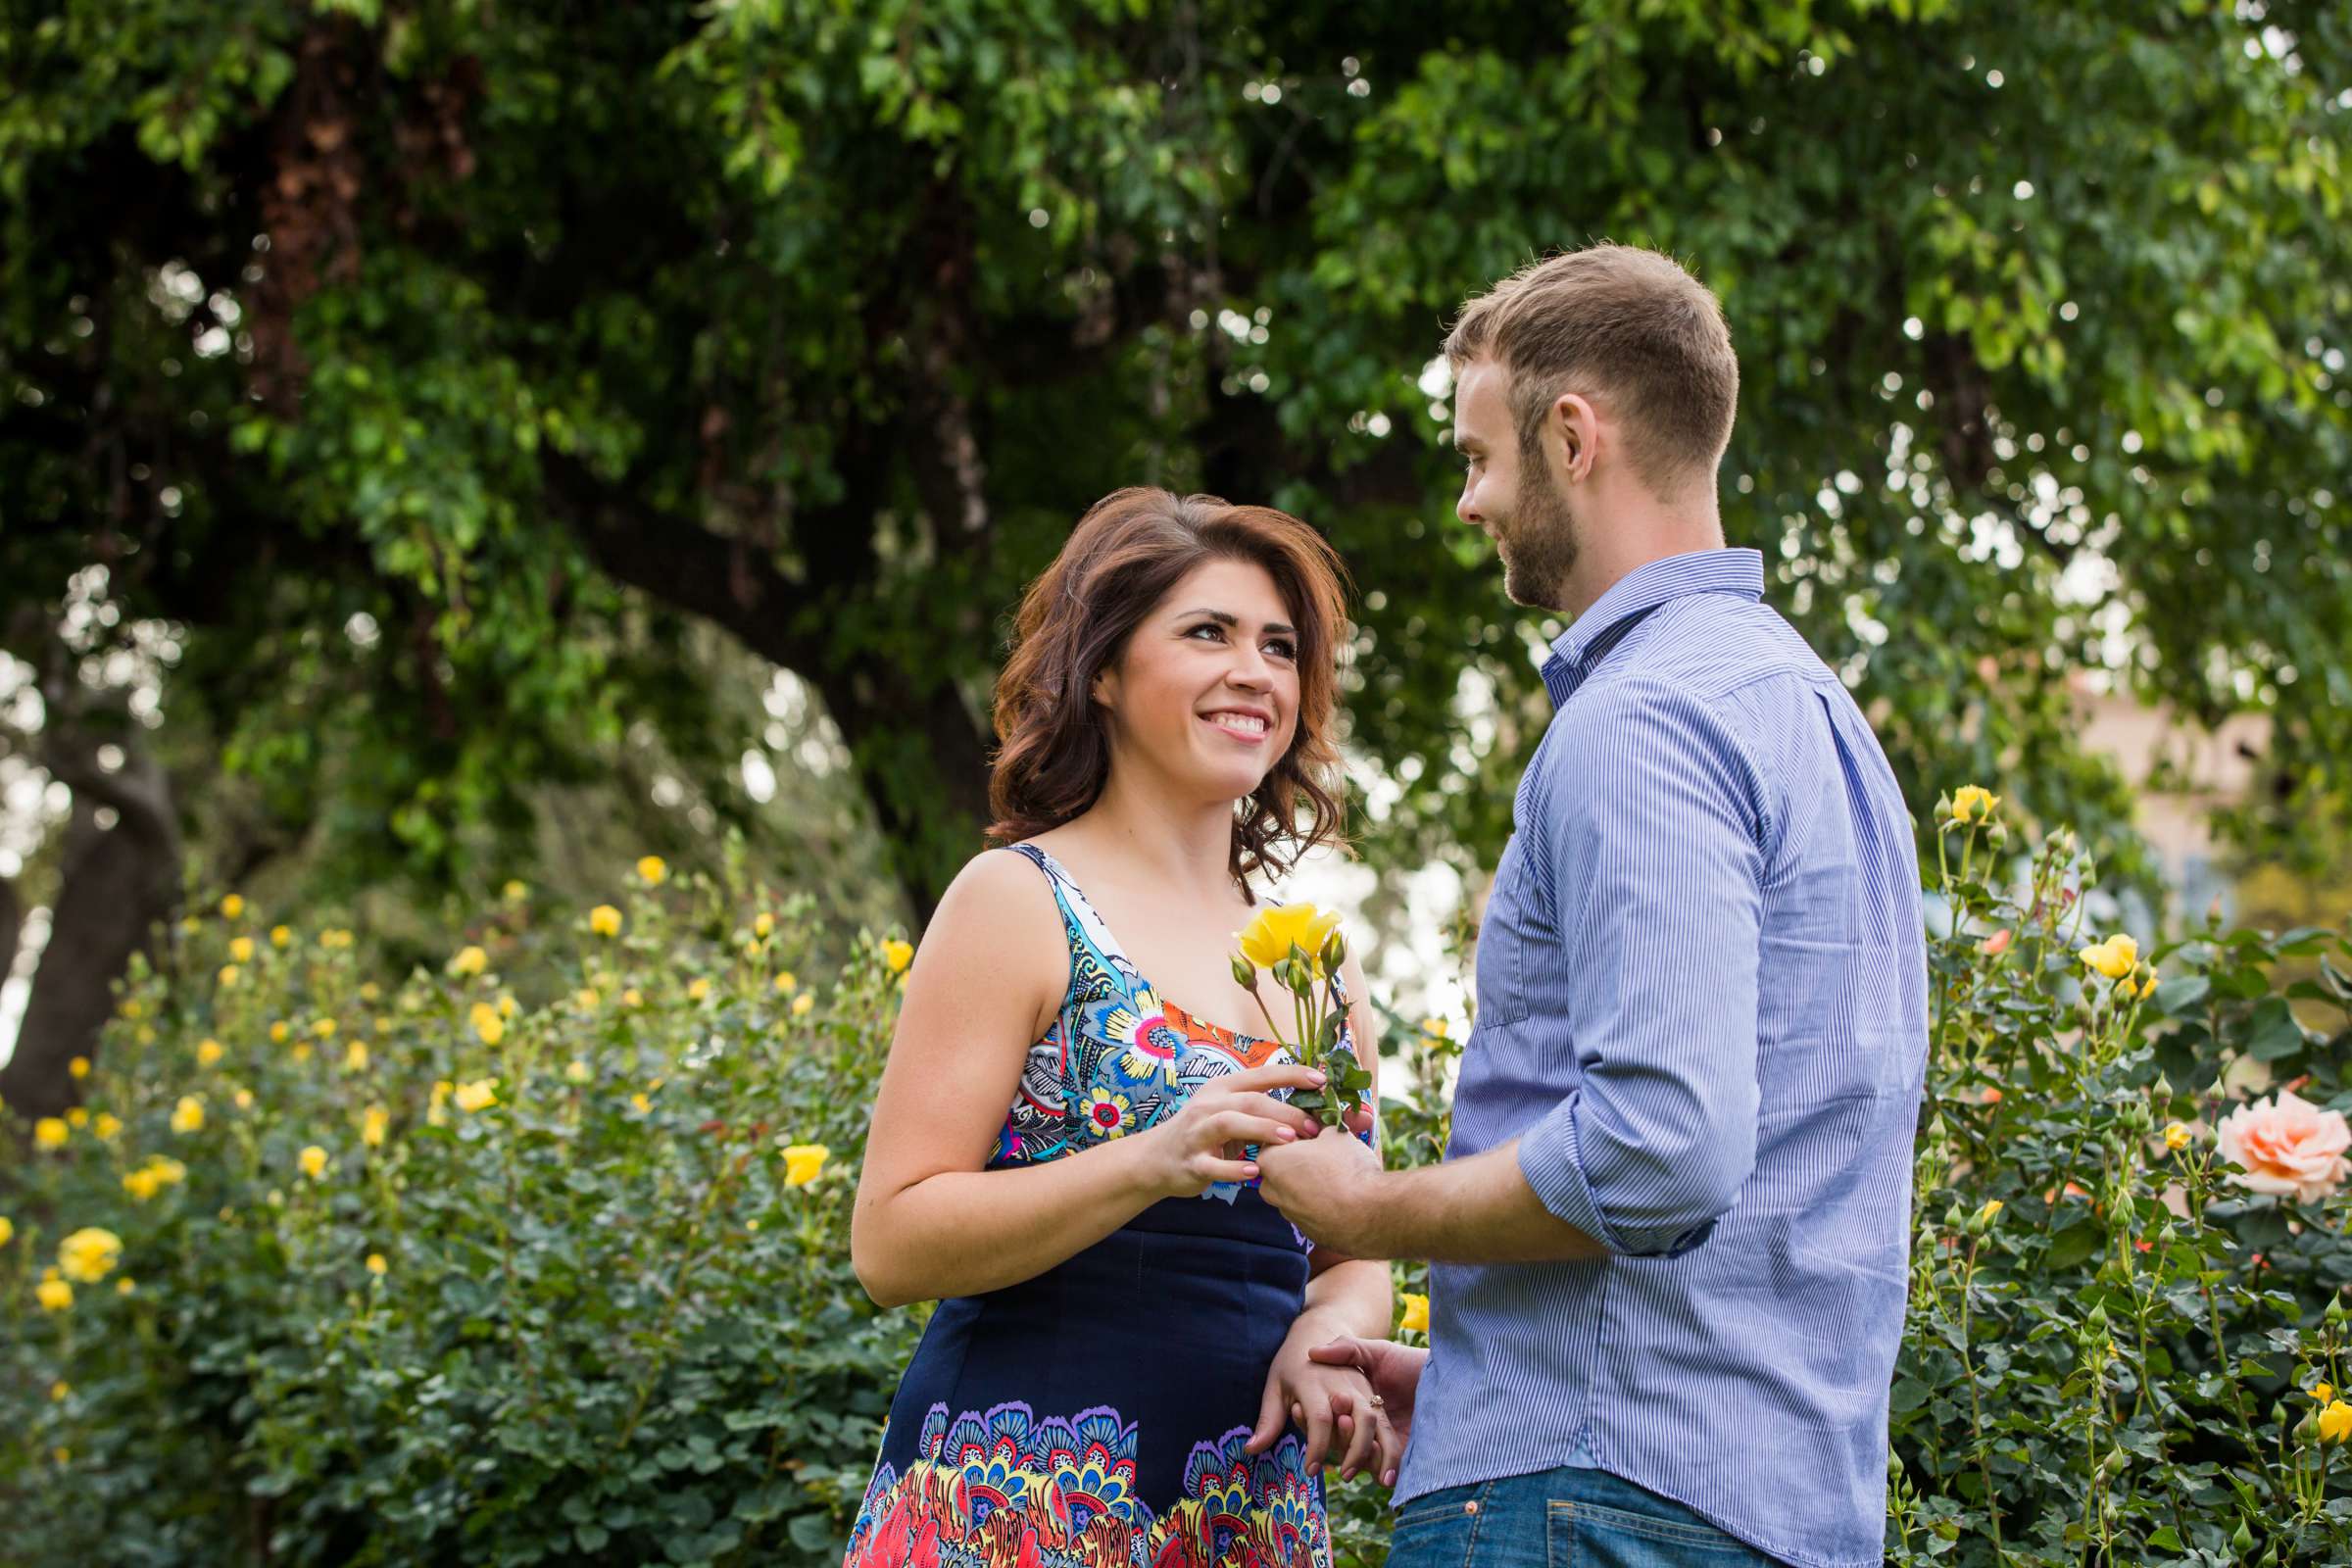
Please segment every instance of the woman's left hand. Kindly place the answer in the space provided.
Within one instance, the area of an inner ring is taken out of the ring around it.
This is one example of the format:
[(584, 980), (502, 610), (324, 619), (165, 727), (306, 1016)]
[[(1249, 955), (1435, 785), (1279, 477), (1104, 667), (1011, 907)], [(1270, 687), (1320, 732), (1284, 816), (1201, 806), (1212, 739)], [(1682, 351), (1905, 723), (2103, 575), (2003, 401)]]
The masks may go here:
[(1270, 1449), (1294, 1422), (1305, 1433), (1304, 1463), (1311, 1474), (1336, 1457), (1343, 1481), (1364, 1470), (1377, 1473), (1385, 1485), (1392, 1485), (1404, 1447), (1362, 1372), (1351, 1366), (1323, 1365), (1308, 1358), (1308, 1349), (1322, 1338), (1324, 1331), (1303, 1319), (1290, 1333), (1269, 1370), (1258, 1420), (1246, 1449), (1252, 1454)]

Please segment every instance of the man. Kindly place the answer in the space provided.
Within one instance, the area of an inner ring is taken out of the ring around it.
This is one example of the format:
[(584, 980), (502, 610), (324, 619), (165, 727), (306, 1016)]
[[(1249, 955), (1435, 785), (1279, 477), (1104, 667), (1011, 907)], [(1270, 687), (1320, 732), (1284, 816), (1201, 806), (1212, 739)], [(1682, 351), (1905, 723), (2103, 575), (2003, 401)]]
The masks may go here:
[(1353, 1256), (1432, 1259), (1432, 1349), (1340, 1340), (1315, 1356), (1363, 1368), (1409, 1436), (1396, 1494), (1396, 1568), (1768, 1562), (1866, 1568), (1883, 1560), (1888, 1387), (1905, 1306), (1912, 1152), (1927, 1046), (1925, 951), (1912, 825), (1876, 738), (1838, 678), (1761, 597), (1761, 556), (1725, 547), (1715, 496), (1737, 398), (1737, 365), (1718, 301), (1668, 258), (1604, 244), (1532, 266), (1468, 306), (1445, 347), (1455, 373), (1455, 443), (1468, 464), (1458, 515), (1495, 541), (1512, 600), (1575, 617), (1542, 669), (1556, 710), (1524, 776), (1477, 948), (1478, 1019), (1461, 1063), (1448, 1157), (1440, 1166), (1385, 1173), (1354, 1140), (1322, 1139), (1262, 1152), (1263, 1192), (1311, 1239)]

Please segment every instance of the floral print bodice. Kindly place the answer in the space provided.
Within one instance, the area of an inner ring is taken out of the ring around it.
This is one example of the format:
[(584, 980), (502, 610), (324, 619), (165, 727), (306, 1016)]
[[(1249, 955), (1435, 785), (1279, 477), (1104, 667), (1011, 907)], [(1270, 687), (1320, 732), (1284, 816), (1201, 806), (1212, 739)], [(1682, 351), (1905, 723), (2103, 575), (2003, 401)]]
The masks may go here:
[[(1070, 982), (1058, 1019), (1028, 1051), (1015, 1099), (989, 1161), (990, 1169), (1051, 1160), (1150, 1127), (1176, 1113), (1197, 1088), (1215, 1077), (1258, 1066), (1298, 1060), (1288, 1044), (1245, 1035), (1193, 1016), (1159, 995), (1121, 950), (1078, 885), (1050, 852), (1026, 842), (1007, 847), (1032, 861), (1050, 880), (1070, 950)], [(1343, 1017), (1341, 1046), (1353, 1050), (1344, 983), (1334, 974), (1327, 982)], [(1201, 1196), (1229, 1201), (1252, 1183), (1216, 1183)]]

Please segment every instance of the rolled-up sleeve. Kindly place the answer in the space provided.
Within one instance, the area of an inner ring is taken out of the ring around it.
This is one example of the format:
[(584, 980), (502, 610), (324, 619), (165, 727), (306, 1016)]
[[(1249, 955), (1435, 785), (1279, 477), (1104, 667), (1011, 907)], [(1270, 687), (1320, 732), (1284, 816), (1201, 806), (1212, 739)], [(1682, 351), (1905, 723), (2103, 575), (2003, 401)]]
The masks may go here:
[(1520, 827), (1547, 852), (1558, 946), (1550, 954), (1531, 947), (1525, 963), (1559, 962), (1569, 1031), (1579, 1071), (1577, 1086), (1521, 1136), (1518, 1159), (1527, 1183), (1549, 1211), (1620, 1254), (1675, 1257), (1703, 1243), (1752, 1171), (1757, 1142), (1758, 982), (1764, 828), (1757, 770), (1735, 728), (1701, 700), (1655, 682), (1622, 681), (1588, 689), (1561, 710), (1535, 764), (1540, 773)]

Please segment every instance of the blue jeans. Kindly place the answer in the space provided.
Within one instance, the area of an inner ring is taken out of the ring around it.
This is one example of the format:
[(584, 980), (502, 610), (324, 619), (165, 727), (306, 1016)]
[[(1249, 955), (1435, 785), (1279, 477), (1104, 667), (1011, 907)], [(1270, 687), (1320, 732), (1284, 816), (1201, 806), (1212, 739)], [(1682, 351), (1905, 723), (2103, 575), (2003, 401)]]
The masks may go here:
[(1415, 1498), (1398, 1512), (1392, 1530), (1388, 1568), (1770, 1568), (1775, 1561), (1710, 1524), (1693, 1511), (1597, 1468), (1568, 1467), (1448, 1489)]

